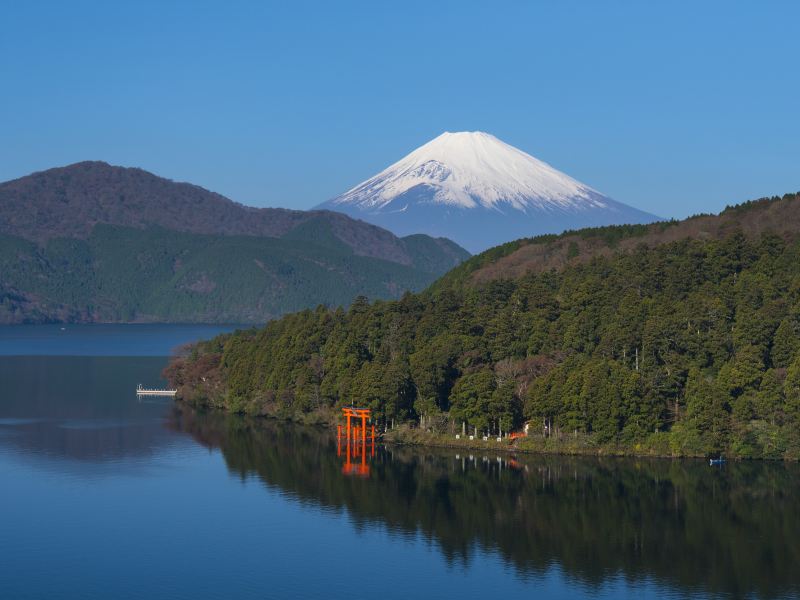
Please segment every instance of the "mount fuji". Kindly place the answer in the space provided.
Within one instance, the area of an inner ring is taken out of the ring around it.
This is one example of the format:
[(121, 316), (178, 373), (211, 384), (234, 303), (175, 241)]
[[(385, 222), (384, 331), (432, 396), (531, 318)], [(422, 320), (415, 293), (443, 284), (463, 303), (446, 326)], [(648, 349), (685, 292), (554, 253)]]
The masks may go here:
[(519, 238), (592, 226), (657, 222), (658, 217), (613, 200), (528, 154), (484, 132), (445, 132), (371, 178), (316, 208), (342, 212), (388, 229), (398, 235), (421, 233), (452, 239), (473, 253)]

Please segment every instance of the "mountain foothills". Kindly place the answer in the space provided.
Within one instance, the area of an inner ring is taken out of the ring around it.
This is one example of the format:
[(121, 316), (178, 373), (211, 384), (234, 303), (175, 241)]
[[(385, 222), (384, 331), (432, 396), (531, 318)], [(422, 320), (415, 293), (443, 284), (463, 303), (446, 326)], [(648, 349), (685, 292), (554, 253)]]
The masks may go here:
[(393, 301), (355, 301), (348, 310), (321, 308), (293, 313), (258, 330), (240, 331), (200, 344), (172, 362), (166, 373), (186, 402), (258, 415), (295, 415), (352, 404), (371, 407), (380, 422), (418, 422), (411, 434), (453, 443), (454, 433), (495, 434), (517, 429), (529, 420), (531, 434), (516, 447), (568, 452), (619, 452), (670, 455), (716, 455), (800, 459), (800, 195), (788, 195), (727, 208), (722, 214), (647, 225), (597, 228), (513, 242), (468, 260), (424, 292)]
[(451, 241), (416, 234), (402, 239), (381, 228), (329, 211), (300, 211), (247, 207), (194, 185), (170, 181), (139, 169), (115, 167), (101, 162), (88, 162), (52, 169), (0, 184), (0, 323), (61, 321), (76, 322), (160, 321), (183, 322), (263, 322), (278, 315), (318, 304), (346, 305), (359, 293), (374, 298), (397, 298), (406, 290), (419, 290), (470, 255)]
[(446, 132), (417, 149), (380, 173), (319, 207), (339, 211), (384, 227), (399, 235), (421, 232), (454, 240), (473, 253), (519, 238), (592, 226), (657, 222), (658, 217), (617, 202), (522, 151), (484, 132)]

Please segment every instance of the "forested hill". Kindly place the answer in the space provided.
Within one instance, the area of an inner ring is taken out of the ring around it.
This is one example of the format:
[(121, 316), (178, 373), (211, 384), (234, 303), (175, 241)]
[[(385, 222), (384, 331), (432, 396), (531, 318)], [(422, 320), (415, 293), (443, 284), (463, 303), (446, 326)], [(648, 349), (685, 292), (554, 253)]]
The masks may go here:
[(436, 282), (436, 289), (443, 289), (466, 285), (477, 285), (494, 279), (519, 277), (532, 272), (541, 272), (589, 261), (598, 256), (610, 257), (621, 252), (629, 252), (641, 245), (652, 247), (684, 239), (720, 239), (732, 232), (740, 231), (751, 237), (766, 232), (793, 236), (800, 231), (800, 211), (795, 204), (797, 194), (788, 194), (782, 197), (764, 198), (728, 207), (719, 215), (700, 214), (684, 220), (661, 221), (649, 224), (600, 227), (569, 231), (559, 235), (547, 235), (521, 239), (493, 248), (466, 261)]
[[(666, 454), (783, 458), (800, 458), (800, 228), (800, 197), (791, 196), (754, 202), (727, 209), (722, 215), (644, 228), (612, 227), (511, 244), (481, 254), (425, 292), (389, 302), (356, 301), (347, 311), (320, 308), (289, 315), (260, 330), (244, 331), (204, 343), (171, 365), (167, 373), (186, 401), (254, 414), (301, 411), (348, 403), (371, 407), (380, 419), (421, 421), (427, 429), (452, 433), (467, 425), (486, 432), (509, 431), (530, 419), (532, 436), (557, 449), (560, 439), (582, 444), (585, 448)], [(563, 253), (559, 266), (542, 259), (515, 271), (503, 263), (522, 249), (533, 247), (541, 257)]]
[(377, 298), (399, 298), (406, 290), (420, 290), (470, 255), (450, 240), (420, 235), (399, 238), (379, 228), (333, 212), (249, 208), (193, 185), (169, 181), (138, 169), (128, 169), (91, 161), (48, 171), (0, 184), (0, 323), (51, 322), (218, 322), (261, 323), (283, 314), (319, 304), (348, 305), (357, 294)]
[[(413, 267), (416, 244), (397, 237), (384, 229), (331, 211), (303, 211), (278, 208), (256, 208), (246, 206), (192, 184), (175, 182), (140, 169), (120, 167), (97, 161), (88, 161), (35, 173), (0, 185), (0, 233), (33, 241), (42, 242), (56, 238), (88, 238), (96, 225), (101, 224), (143, 229), (155, 227), (188, 233), (218, 235), (239, 235), (293, 239), (316, 242), (319, 230), (346, 246), (356, 255), (377, 258)], [(469, 254), (449, 240), (424, 237), (431, 241), (432, 259), (446, 262), (446, 269), (437, 268), (431, 271), (439, 274), (461, 262)]]

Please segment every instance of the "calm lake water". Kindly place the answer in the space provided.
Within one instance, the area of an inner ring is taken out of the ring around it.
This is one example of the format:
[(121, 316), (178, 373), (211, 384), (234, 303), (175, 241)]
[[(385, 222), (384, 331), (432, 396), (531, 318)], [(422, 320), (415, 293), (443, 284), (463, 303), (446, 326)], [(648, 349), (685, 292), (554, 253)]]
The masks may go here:
[[(0, 328), (0, 598), (533, 598), (798, 598), (800, 591), (800, 471), (795, 464), (736, 463), (715, 469), (700, 461), (652, 461), (576, 459), (375, 447), (349, 459), (327, 431), (187, 410), (167, 400), (136, 401), (135, 384), (161, 385), (160, 372), (171, 348), (221, 328), (153, 326), (29, 327)], [(353, 475), (363, 463), (365, 476)]]

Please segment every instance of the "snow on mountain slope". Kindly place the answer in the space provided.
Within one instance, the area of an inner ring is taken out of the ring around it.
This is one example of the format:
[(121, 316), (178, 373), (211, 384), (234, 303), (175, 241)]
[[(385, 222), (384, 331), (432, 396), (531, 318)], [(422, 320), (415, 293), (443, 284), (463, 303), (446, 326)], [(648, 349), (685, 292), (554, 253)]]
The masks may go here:
[(377, 175), (318, 207), (343, 212), (402, 234), (421, 233), (449, 237), (473, 252), (517, 238), (585, 226), (655, 221), (656, 217), (616, 202), (545, 163), (484, 132), (446, 132), (412, 152)]
[(335, 199), (332, 204), (352, 204), (371, 209), (380, 209), (399, 195), (418, 185), (430, 185), (436, 187), (434, 202), (465, 208), (498, 208), (505, 203), (518, 210), (534, 207), (543, 208), (552, 203), (561, 208), (579, 207), (581, 202), (595, 202), (592, 198), (597, 192), (531, 156), (484, 132), (446, 132), (411, 153), (379, 174)]

